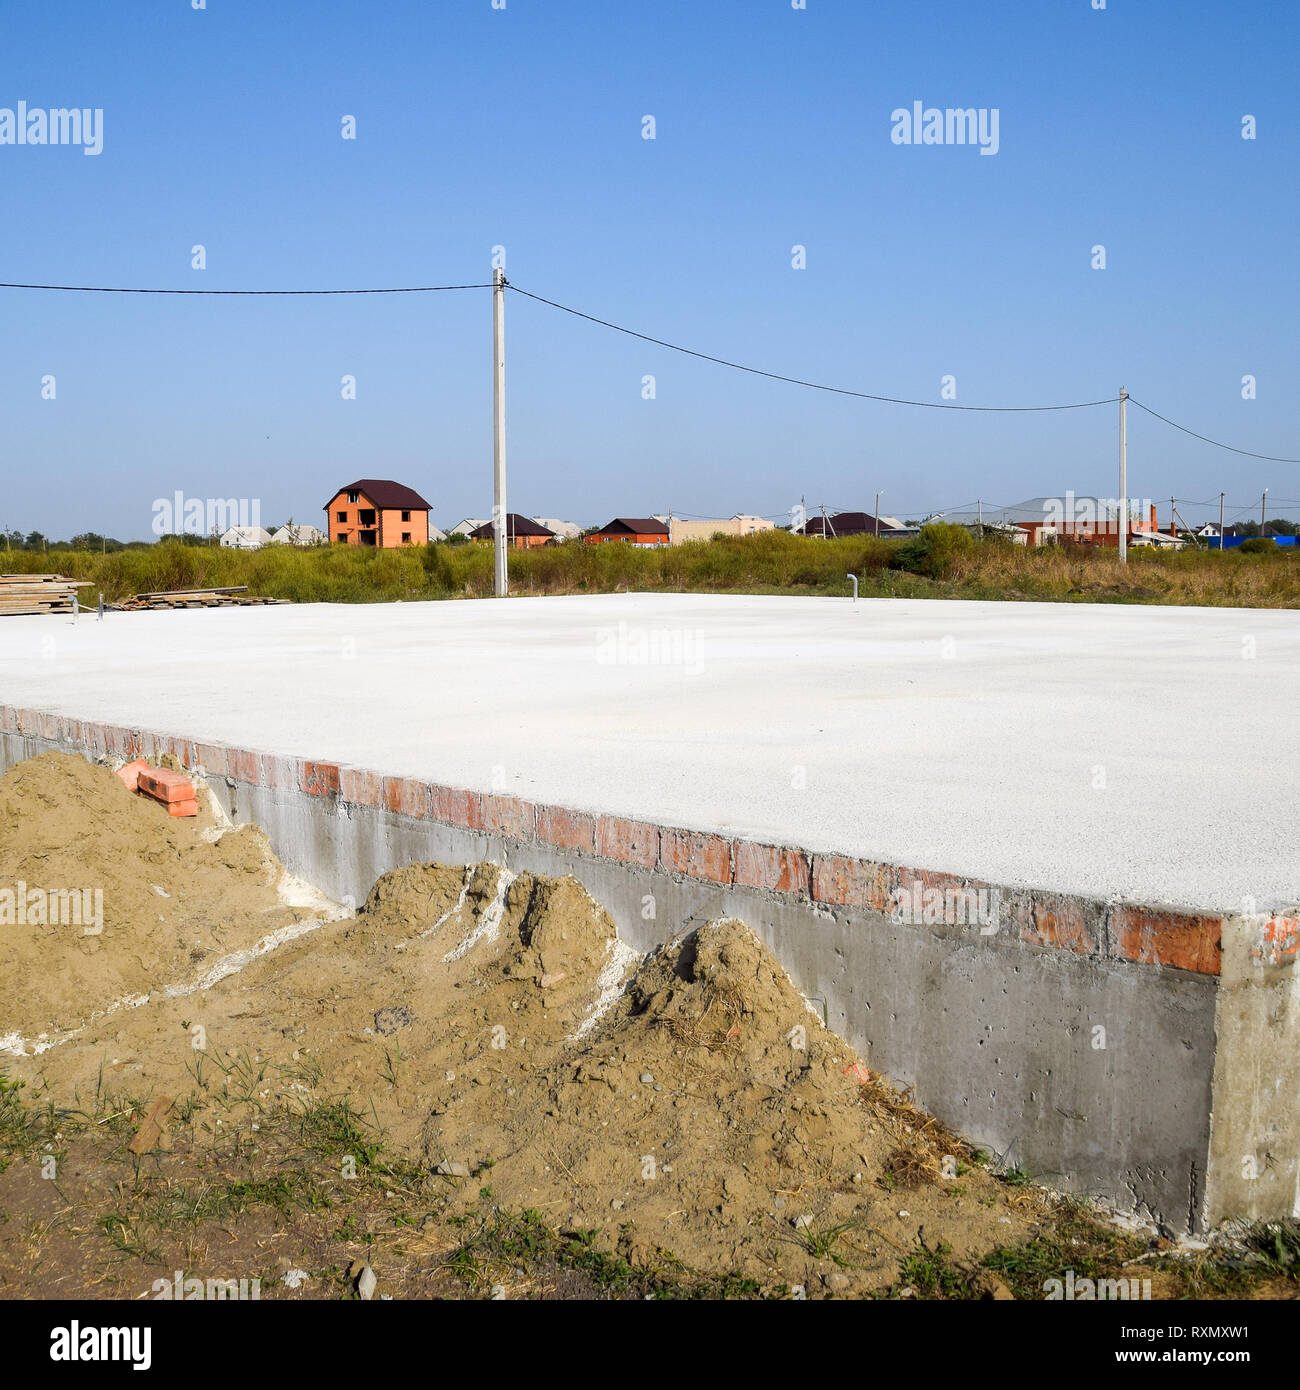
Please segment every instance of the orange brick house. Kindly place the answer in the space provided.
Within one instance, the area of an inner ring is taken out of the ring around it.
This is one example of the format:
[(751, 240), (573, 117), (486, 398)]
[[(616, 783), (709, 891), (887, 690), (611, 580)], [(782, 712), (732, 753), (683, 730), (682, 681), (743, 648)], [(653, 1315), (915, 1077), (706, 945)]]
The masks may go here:
[(589, 544), (621, 542), (641, 547), (668, 546), (670, 537), (669, 526), (657, 518), (640, 518), (618, 517), (603, 527), (586, 535), (584, 540)]
[(326, 506), (326, 533), (330, 542), (386, 548), (426, 544), (429, 538), (429, 504), (412, 489), (392, 480), (361, 479), (340, 489)]

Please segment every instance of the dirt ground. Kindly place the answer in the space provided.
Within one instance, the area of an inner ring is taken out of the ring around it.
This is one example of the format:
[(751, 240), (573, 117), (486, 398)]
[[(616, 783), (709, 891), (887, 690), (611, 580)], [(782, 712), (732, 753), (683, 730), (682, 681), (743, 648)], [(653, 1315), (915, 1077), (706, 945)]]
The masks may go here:
[[(260, 831), (223, 829), (212, 803), (196, 823), (172, 821), (101, 766), (47, 754), (0, 779), (0, 883), (103, 885), (103, 933), (87, 939), (69, 927), (7, 926), (0, 936), (0, 1060), (27, 1107), (30, 1151), (0, 1172), (0, 1266), (6, 1297), (75, 1291), (138, 1297), (159, 1274), (214, 1258), (276, 1284), (296, 1259), (308, 1276), (294, 1296), (335, 1296), (350, 1290), (349, 1259), (374, 1260), (395, 1296), (439, 1294), (456, 1273), (461, 1291), (563, 1296), (566, 1279), (588, 1294), (615, 1269), (624, 1291), (647, 1271), (692, 1270), (728, 1291), (859, 1297), (939, 1281), (995, 1251), (1029, 1247), (1058, 1223), (1055, 1199), (987, 1171), (987, 1159), (896, 1095), (810, 1007), (756, 936), (738, 921), (715, 921), (643, 959), (619, 940), (613, 921), (577, 882), (481, 866), (411, 865), (381, 877), (354, 917), (287, 880)], [(126, 1149), (152, 1099), (173, 1099), (165, 1137), (142, 1157)], [(527, 1271), (543, 1244), (558, 1275), (541, 1291)], [(984, 1274), (971, 1285), (986, 1296), (1010, 1296), (1000, 1280)]]

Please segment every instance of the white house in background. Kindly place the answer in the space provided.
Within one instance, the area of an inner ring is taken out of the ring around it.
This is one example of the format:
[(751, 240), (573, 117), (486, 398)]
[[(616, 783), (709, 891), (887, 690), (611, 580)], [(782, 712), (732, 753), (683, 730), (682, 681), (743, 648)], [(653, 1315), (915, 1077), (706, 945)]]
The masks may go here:
[(555, 518), (539, 517), (533, 517), (532, 520), (554, 533), (557, 538), (561, 541), (576, 539), (581, 535), (581, 528), (575, 523)]
[(271, 535), (262, 526), (235, 526), (224, 532), (220, 538), (221, 547), (251, 550), (259, 549), (272, 541)]
[(445, 535), (460, 535), (468, 537), (471, 532), (490, 523), (490, 519), (465, 518), (449, 529)]
[(447, 534), (435, 526), (431, 522), (428, 526), (428, 538), (429, 542), (438, 542), (447, 540)]
[(323, 544), (327, 538), (321, 530), (312, 525), (288, 523), (278, 528), (270, 538), (270, 544), (290, 544), (300, 546), (307, 546)]
[(749, 514), (734, 514), (731, 518), (714, 520), (704, 519), (687, 520), (675, 517), (669, 517), (670, 544), (677, 545), (694, 540), (708, 541), (715, 534), (740, 536), (775, 529), (773, 521)]

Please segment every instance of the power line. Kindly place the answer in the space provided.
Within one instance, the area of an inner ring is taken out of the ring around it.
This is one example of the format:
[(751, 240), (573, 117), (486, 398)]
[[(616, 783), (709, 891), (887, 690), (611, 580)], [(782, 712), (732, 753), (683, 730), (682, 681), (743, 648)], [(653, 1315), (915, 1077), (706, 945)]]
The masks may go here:
[(270, 290), (227, 289), (186, 289), (118, 287), (39, 284), (0, 282), (0, 289), (40, 290), (85, 293), (189, 296), (336, 296), (341, 295), (408, 294), (477, 289), (492, 289), (491, 283), (450, 285), (374, 288)]
[[(838, 395), (912, 407), (980, 413), (1042, 413), (1091, 408), (1115, 403), (1119, 397), (1043, 406), (977, 406), (894, 397), (832, 386), (752, 367), (648, 335), (522, 289), (503, 278), (505, 287), (523, 296), (589, 322), (666, 349), (752, 375)], [(71, 285), (0, 281), (0, 289), (79, 293), (227, 297), (280, 297), (418, 294), (495, 288), (488, 282), (443, 285), (324, 289), (204, 289)], [(1269, 462), (1300, 463), (1300, 458), (1266, 455), (1233, 446), (1206, 436), (1165, 416), (1130, 395), (1126, 398), (1146, 413), (1193, 438), (1239, 455)]]
[(1087, 408), (1114, 403), (1119, 397), (1049, 406), (974, 406), (891, 397), (817, 383), (755, 368), (695, 350), (638, 332), (527, 291), (507, 281), (507, 287), (524, 296), (595, 324), (680, 353), (750, 374), (830, 393), (885, 403), (935, 409), (995, 413), (1025, 413), (1059, 411)]
[(1227, 451), (1265, 461), (1292, 463), (1300, 463), (1300, 458), (1269, 456), (1238, 448), (1210, 438), (1177, 423), (1160, 414), (1130, 395), (1128, 398), (1130, 402), (1156, 418), (1188, 435)]

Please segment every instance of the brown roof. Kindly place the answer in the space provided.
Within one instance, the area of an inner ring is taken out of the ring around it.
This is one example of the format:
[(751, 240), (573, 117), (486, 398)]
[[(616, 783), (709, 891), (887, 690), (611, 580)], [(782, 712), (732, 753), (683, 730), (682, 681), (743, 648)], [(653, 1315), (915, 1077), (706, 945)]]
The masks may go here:
[[(876, 533), (877, 521), (875, 517), (864, 512), (841, 512), (824, 519), (819, 515), (808, 518), (802, 533), (806, 535), (825, 535), (833, 537)], [(892, 534), (896, 528), (881, 520), (877, 526), (881, 536)]]
[[(554, 537), (555, 533), (527, 517), (514, 513), (507, 513), (506, 536), (510, 538), (521, 536), (535, 536)], [(493, 539), (495, 535), (493, 523), (487, 522), (468, 533), (471, 539)]]
[(361, 493), (379, 509), (421, 510), (428, 511), (431, 505), (411, 488), (390, 479), (361, 479), (338, 489), (323, 509), (328, 510), (334, 499), (341, 494), (355, 491)]
[(617, 532), (626, 532), (638, 534), (656, 534), (669, 535), (668, 525), (652, 517), (640, 518), (617, 517), (593, 534), (603, 534)]

